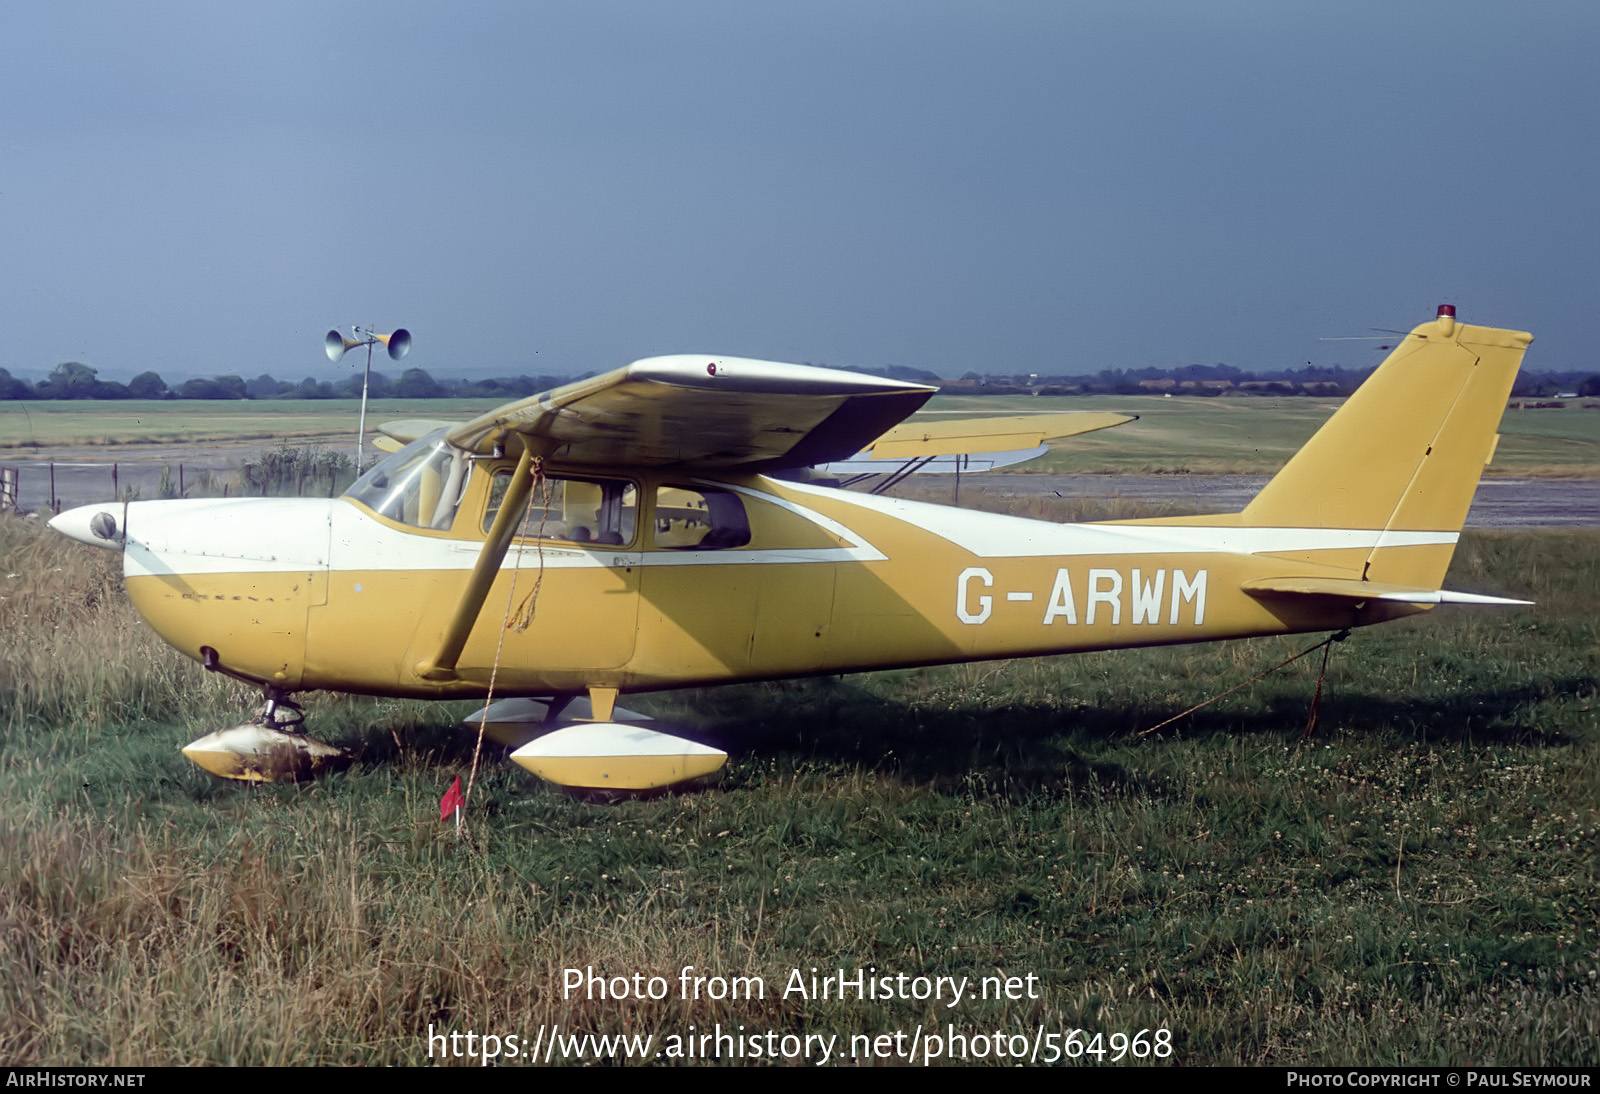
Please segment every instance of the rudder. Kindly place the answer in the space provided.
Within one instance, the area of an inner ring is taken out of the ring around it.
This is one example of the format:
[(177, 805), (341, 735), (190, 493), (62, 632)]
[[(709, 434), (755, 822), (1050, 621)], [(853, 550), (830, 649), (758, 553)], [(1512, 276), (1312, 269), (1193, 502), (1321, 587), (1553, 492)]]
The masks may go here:
[(1442, 581), (1484, 465), (1493, 453), (1498, 426), (1530, 335), (1523, 332), (1456, 324), (1452, 306), (1443, 306), (1436, 320), (1416, 327), (1334, 415), (1244, 509), (1240, 521), (1247, 526), (1364, 529), (1381, 531), (1376, 546), (1365, 556), (1359, 576), (1374, 581), (1437, 589)]

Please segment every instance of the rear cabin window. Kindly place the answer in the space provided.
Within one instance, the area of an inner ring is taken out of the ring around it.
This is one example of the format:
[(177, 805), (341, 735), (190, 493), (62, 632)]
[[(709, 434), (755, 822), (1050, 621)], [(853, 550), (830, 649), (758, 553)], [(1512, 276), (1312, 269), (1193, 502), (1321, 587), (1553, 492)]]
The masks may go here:
[(665, 485), (657, 489), (654, 513), (654, 543), (657, 548), (684, 550), (710, 550), (747, 546), (751, 540), (751, 530), (742, 499), (733, 492), (714, 488)]

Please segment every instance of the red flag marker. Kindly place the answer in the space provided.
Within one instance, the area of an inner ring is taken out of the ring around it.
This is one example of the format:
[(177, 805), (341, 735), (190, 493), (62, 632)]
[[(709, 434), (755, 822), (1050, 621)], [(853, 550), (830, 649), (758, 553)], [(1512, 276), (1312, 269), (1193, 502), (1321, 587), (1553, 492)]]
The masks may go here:
[(458, 775), (442, 798), (440, 804), (440, 817), (441, 821), (448, 819), (451, 813), (461, 808), (464, 804), (464, 798), (461, 791), (461, 781)]

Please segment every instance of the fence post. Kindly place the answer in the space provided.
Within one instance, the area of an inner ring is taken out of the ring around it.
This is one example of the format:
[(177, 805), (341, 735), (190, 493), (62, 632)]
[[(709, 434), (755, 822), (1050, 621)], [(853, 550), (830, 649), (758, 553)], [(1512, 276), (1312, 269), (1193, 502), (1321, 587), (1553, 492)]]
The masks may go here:
[(59, 506), (56, 495), (54, 460), (49, 461), (50, 489), (50, 506), (55, 512), (59, 513)]
[(112, 470), (113, 500), (117, 499), (119, 490), (118, 481), (118, 464), (114, 461), (111, 466)]

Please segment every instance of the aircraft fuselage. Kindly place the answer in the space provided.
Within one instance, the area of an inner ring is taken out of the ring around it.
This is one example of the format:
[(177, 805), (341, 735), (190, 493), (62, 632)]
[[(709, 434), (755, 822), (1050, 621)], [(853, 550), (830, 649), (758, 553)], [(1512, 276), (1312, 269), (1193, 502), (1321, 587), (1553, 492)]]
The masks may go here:
[[(414, 697), (482, 696), (498, 660), (497, 695), (575, 693), (600, 686), (628, 691), (1342, 628), (1424, 611), (1415, 604), (1257, 598), (1241, 590), (1246, 581), (1295, 575), (1351, 576), (1382, 530), (1241, 527), (1231, 515), (1156, 525), (1133, 522), (1062, 525), (747, 476), (549, 470), (571, 482), (567, 513), (547, 500), (505, 556), (450, 679), (425, 679), (419, 669), (437, 650), (485, 540), (497, 467), (483, 460), (467, 481), (448, 527), (419, 527), (347, 498), (141, 502), (106, 508), (125, 520), (127, 589), (136, 608), (166, 641), (195, 659), (287, 691), (319, 689)], [(1449, 552), (1456, 534), (1427, 531), (1398, 549)], [(608, 518), (619, 542), (593, 542)]]

